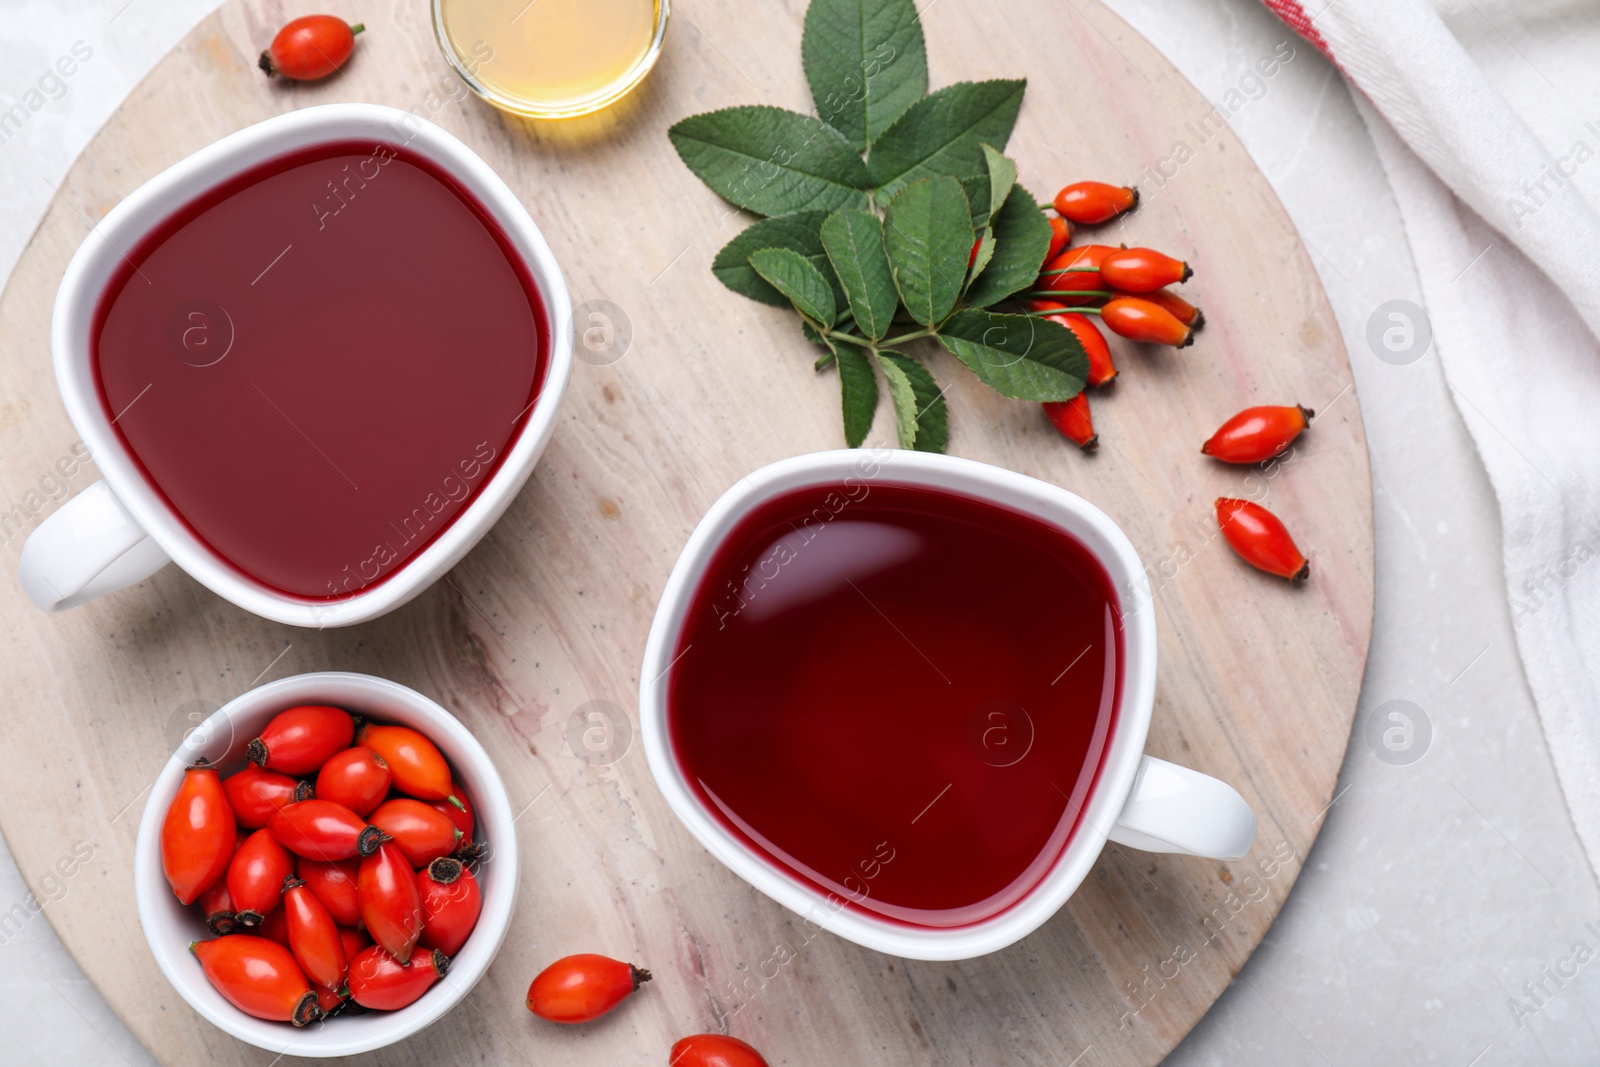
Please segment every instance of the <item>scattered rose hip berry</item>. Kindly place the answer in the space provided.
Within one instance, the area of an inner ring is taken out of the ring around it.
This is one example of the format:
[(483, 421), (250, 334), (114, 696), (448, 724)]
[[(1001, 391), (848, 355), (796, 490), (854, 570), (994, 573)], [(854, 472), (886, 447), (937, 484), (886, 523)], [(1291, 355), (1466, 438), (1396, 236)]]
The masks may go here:
[(1046, 416), (1062, 435), (1075, 443), (1085, 452), (1092, 452), (1098, 447), (1098, 435), (1094, 430), (1086, 393), (1080, 393), (1070, 400), (1063, 402), (1048, 402), (1041, 404)]
[(1093, 181), (1072, 183), (1060, 190), (1053, 201), (1053, 205), (1058, 214), (1075, 224), (1092, 225), (1105, 222), (1135, 208), (1140, 200), (1137, 190), (1129, 187), (1120, 187)]
[(1100, 277), (1113, 288), (1129, 293), (1142, 294), (1157, 291), (1168, 285), (1187, 281), (1193, 273), (1188, 264), (1149, 248), (1116, 249), (1105, 256), (1099, 266)]
[(292, 20), (279, 31), (268, 48), (261, 53), (257, 64), (269, 77), (279, 74), (292, 80), (306, 81), (324, 78), (338, 70), (350, 56), (354, 48), (356, 35), (364, 31), (362, 23), (351, 25), (332, 15), (311, 15)]
[(1233, 549), (1247, 562), (1264, 572), (1295, 581), (1301, 581), (1309, 576), (1309, 563), (1294, 543), (1283, 523), (1267, 509), (1248, 501), (1220, 497), (1215, 503), (1217, 519), (1223, 535)]
[(768, 1067), (767, 1061), (751, 1046), (742, 1040), (721, 1034), (700, 1034), (682, 1038), (672, 1046), (668, 1067)]
[(1160, 344), (1181, 348), (1192, 343), (1194, 331), (1160, 306), (1138, 297), (1123, 297), (1110, 300), (1099, 311), (1101, 320), (1107, 328), (1123, 337), (1137, 342)]
[(1048, 218), (1051, 228), (1051, 236), (1045, 258), (1046, 262), (1055, 259), (1070, 242), (1073, 234), (1072, 224), (1066, 219), (1059, 216), (1053, 216)]
[(1227, 420), (1201, 447), (1202, 453), (1227, 463), (1245, 464), (1261, 462), (1282, 454), (1310, 424), (1315, 412), (1300, 405), (1288, 406), (1262, 406), (1247, 408)]
[(1038, 295), (1046, 299), (1055, 299), (1070, 305), (1085, 305), (1112, 296), (1112, 288), (1103, 280), (1098, 269), (1106, 256), (1117, 249), (1106, 245), (1085, 245), (1068, 249), (1048, 261), (1037, 283)]
[[(1200, 308), (1167, 289), (1160, 289), (1152, 292), (1137, 294), (1139, 298), (1156, 305), (1166, 311), (1179, 321), (1197, 331), (1203, 327), (1205, 322), (1204, 316)], [(1120, 297), (1136, 295), (1124, 292), (1115, 292), (1115, 296)]]
[(1047, 320), (1061, 324), (1071, 330), (1085, 351), (1089, 367), (1087, 385), (1096, 388), (1111, 387), (1118, 373), (1103, 335), (1087, 316), (1075, 313), (1045, 315)]
[(596, 954), (578, 954), (559, 959), (538, 974), (529, 987), (526, 1003), (529, 1010), (540, 1017), (554, 1022), (570, 1024), (588, 1022), (609, 1012), (651, 978), (650, 972), (629, 964)]

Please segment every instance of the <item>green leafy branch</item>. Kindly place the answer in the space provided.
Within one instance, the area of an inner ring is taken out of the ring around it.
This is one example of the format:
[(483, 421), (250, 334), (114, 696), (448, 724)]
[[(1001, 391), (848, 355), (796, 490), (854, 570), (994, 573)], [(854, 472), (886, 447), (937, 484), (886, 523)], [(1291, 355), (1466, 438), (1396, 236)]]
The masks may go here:
[(959, 82), (929, 94), (925, 45), (913, 0), (812, 0), (805, 19), (801, 57), (818, 114), (808, 115), (768, 106), (740, 106), (692, 116), (675, 124), (668, 133), (683, 162), (723, 199), (763, 217), (735, 237), (714, 258), (712, 273), (730, 289), (757, 301), (797, 311), (806, 338), (824, 348), (815, 368), (838, 367), (846, 442), (855, 448), (867, 437), (878, 403), (880, 374), (891, 400), (901, 447), (942, 453), (948, 440), (945, 396), (926, 366), (900, 348), (931, 337), (1000, 394), (1025, 401), (1066, 401), (1084, 389), (1088, 359), (1071, 330), (1033, 316), (989, 310), (1033, 285), (1050, 244), (1050, 224), (1032, 196), (1016, 182), (1017, 168), (1002, 152), (1021, 108), (1024, 80)]

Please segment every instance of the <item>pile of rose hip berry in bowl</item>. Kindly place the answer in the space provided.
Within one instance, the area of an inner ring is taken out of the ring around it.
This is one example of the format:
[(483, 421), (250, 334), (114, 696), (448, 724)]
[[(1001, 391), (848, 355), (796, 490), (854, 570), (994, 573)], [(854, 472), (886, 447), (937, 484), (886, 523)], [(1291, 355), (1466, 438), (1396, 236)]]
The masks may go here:
[(484, 750), (448, 712), (416, 692), (375, 677), (332, 673), (291, 678), (253, 690), (218, 712), (189, 737), (153, 786), (139, 834), (136, 873), (141, 922), (159, 965), (184, 997), (213, 1023), (256, 1045), (301, 1055), (341, 1055), (383, 1046), (426, 1026), (453, 1007), (487, 968), (507, 929), (517, 885), (515, 846), (506, 792)]

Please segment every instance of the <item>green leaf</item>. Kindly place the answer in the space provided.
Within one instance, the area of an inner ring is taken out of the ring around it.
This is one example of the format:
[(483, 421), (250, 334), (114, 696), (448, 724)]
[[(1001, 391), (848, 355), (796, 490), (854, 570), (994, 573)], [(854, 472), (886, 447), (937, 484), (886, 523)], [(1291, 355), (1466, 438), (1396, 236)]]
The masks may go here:
[(838, 311), (829, 281), (806, 257), (790, 249), (772, 248), (758, 250), (749, 256), (750, 263), (759, 275), (786, 297), (802, 315), (825, 327), (832, 326)]
[(994, 255), (984, 272), (971, 283), (966, 294), (967, 303), (975, 307), (986, 307), (1030, 286), (1038, 276), (1052, 236), (1050, 223), (1027, 190), (1019, 185), (1013, 187), (996, 217), (993, 226), (995, 241)]
[(807, 10), (801, 48), (803, 65), (819, 116), (842, 133), (859, 150), (864, 150), (898, 117), (926, 93), (928, 79), (923, 32), (914, 0), (812, 0)]
[[(986, 143), (979, 146), (984, 154), (987, 176), (987, 211), (982, 220), (986, 222), (991, 221), (996, 213), (1006, 201), (1016, 181), (1017, 171), (1015, 164)], [(974, 209), (979, 205), (974, 203)]]
[(913, 320), (929, 327), (943, 319), (953, 308), (966, 277), (967, 264), (974, 238), (967, 199), (958, 181), (949, 177), (921, 179), (904, 187), (889, 203), (884, 218), (885, 245), (896, 287)]
[(878, 355), (895, 413), (900, 447), (929, 452), (943, 452), (947, 443), (947, 408), (943, 395), (936, 382), (924, 366), (915, 360), (898, 353), (883, 351)]
[(821, 239), (834, 272), (840, 281), (855, 320), (867, 337), (876, 340), (887, 334), (898, 305), (898, 297), (885, 250), (882, 223), (870, 212), (838, 211), (827, 217), (821, 227)]
[(941, 343), (971, 369), (986, 384), (1003, 395), (1015, 399), (1044, 402), (1068, 400), (1083, 390), (1088, 370), (1087, 358), (1077, 338), (1064, 326), (1026, 315), (997, 313), (969, 308), (954, 314), (937, 333)]
[(857, 151), (839, 132), (816, 118), (769, 106), (742, 106), (691, 116), (670, 127), (669, 135), (683, 162), (721, 197), (740, 207), (769, 216), (804, 210), (830, 211), (840, 207), (868, 207), (866, 168)]
[(886, 203), (900, 188), (923, 177), (946, 175), (961, 178), (972, 192), (980, 180), (987, 186), (987, 169), (982, 144), (1004, 147), (1014, 125), (1026, 85), (1022, 79), (956, 83), (919, 100), (874, 142), (867, 170), (879, 203)]
[[(789, 307), (788, 299), (763, 279), (749, 263), (750, 253), (767, 248), (787, 248), (804, 256), (822, 271), (826, 267), (827, 259), (819, 231), (827, 213), (819, 211), (802, 211), (757, 221), (745, 229), (720, 250), (712, 264), (712, 272), (726, 286), (737, 293), (773, 306)], [(842, 301), (844, 293), (840, 289), (835, 295)]]
[(846, 344), (835, 350), (840, 374), (842, 408), (845, 436), (848, 447), (859, 447), (870, 430), (878, 400), (878, 386), (871, 362), (865, 352)]

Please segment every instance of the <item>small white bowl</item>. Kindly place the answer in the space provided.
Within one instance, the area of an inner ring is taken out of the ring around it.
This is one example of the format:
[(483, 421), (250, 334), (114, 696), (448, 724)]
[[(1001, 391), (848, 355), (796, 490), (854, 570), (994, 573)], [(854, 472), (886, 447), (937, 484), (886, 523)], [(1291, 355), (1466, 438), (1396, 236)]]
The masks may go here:
[[(484, 748), (447, 710), (421, 694), (388, 680), (356, 673), (322, 672), (286, 678), (253, 689), (224, 706), (192, 732), (164, 767), (151, 789), (138, 832), (134, 865), (135, 891), (141, 926), (158, 965), (179, 994), (203, 1017), (235, 1037), (278, 1054), (307, 1057), (347, 1056), (384, 1047), (419, 1032), (451, 1010), (485, 973), (505, 938), (515, 903), (519, 870), (512, 812), (503, 782)], [(307, 702), (331, 704), (380, 722), (410, 726), (432, 739), (450, 764), (458, 786), (467, 792), (476, 817), (475, 836), (491, 845), (492, 851), (476, 872), (482, 895), (482, 910), (476, 927), (452, 962), (447, 975), (414, 1003), (398, 1011), (335, 1017), (303, 1028), (254, 1018), (235, 1008), (210, 985), (188, 944), (213, 937), (194, 907), (181, 906), (161, 870), (160, 827), (186, 767), (203, 756), (227, 775), (245, 766), (244, 749), (276, 713)]]

